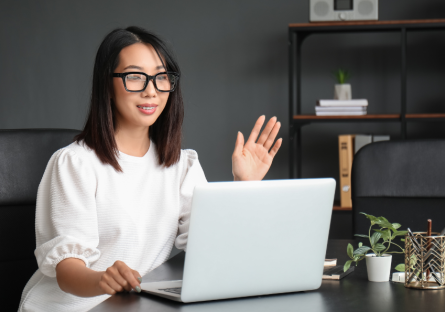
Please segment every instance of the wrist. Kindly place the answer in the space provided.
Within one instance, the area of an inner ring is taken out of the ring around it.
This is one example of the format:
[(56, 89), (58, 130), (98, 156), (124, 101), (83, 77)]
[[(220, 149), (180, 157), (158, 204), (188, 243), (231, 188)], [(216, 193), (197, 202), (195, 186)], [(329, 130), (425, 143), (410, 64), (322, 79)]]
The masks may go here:
[(97, 293), (97, 295), (102, 295), (107, 293), (101, 288), (100, 283), (101, 280), (103, 275), (105, 274), (105, 271), (97, 271), (94, 273), (92, 289), (93, 288), (95, 293)]
[(239, 177), (234, 175), (234, 181), (246, 181), (244, 180), (243, 179)]

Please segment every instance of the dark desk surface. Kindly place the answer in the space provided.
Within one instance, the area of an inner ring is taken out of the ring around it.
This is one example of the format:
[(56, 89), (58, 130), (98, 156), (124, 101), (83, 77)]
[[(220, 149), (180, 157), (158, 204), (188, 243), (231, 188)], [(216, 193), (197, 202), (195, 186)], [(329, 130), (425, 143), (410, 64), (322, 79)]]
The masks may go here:
[[(214, 312), (231, 311), (253, 311), (257, 312), (268, 311), (308, 311), (312, 312), (325, 311), (358, 311), (362, 312), (411, 311), (445, 311), (445, 290), (418, 290), (405, 288), (403, 284), (390, 282), (371, 282), (367, 281), (366, 265), (364, 259), (352, 274), (339, 281), (323, 280), (322, 286), (317, 290), (313, 291), (225, 300), (208, 302), (182, 304), (147, 294), (128, 293), (115, 295), (91, 310), (95, 312), (108, 312), (119, 311), (132, 312), (141, 311), (166, 312), (174, 311), (189, 312), (210, 311)], [(176, 279), (182, 279), (184, 252), (176, 256), (147, 275), (143, 277), (143, 282)], [(338, 258), (338, 264), (343, 264), (347, 260), (346, 247), (350, 240), (329, 240), (326, 258)], [(403, 255), (394, 255), (392, 263), (393, 268), (398, 264), (403, 262)]]

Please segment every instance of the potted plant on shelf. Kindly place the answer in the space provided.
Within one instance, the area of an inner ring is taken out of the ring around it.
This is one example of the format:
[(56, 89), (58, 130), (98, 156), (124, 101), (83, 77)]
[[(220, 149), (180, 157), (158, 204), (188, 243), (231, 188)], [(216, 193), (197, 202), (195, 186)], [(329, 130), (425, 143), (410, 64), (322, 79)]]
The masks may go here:
[(339, 100), (351, 100), (352, 96), (351, 85), (346, 83), (350, 76), (348, 71), (342, 69), (338, 69), (338, 70), (334, 72), (334, 74), (338, 83), (335, 86), (334, 99)]
[[(366, 262), (369, 281), (380, 282), (388, 281), (390, 276), (391, 262), (392, 257), (391, 253), (404, 253), (404, 249), (393, 241), (399, 236), (403, 236), (408, 232), (397, 230), (402, 226), (397, 223), (390, 223), (385, 217), (376, 217), (362, 212), (370, 221), (371, 225), (370, 226), (368, 235), (356, 234), (354, 235), (360, 237), (369, 238), (370, 247), (364, 245), (360, 242), (356, 251), (351, 244), (348, 244), (347, 253), (351, 259), (346, 262), (344, 266), (344, 271), (347, 271), (354, 261), (357, 267), (359, 261), (366, 259)], [(388, 251), (392, 244), (401, 250), (399, 251)], [(396, 269), (404, 272), (404, 266), (398, 265)], [(371, 229), (375, 225), (379, 227), (378, 229)], [(374, 231), (372, 234), (370, 230)]]

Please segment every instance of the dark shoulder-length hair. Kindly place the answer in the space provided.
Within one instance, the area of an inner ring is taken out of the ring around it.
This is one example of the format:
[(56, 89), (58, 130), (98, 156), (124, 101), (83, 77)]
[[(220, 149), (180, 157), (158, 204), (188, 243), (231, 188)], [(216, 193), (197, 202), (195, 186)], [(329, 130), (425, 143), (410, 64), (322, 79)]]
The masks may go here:
[[(118, 162), (119, 154), (114, 135), (116, 129), (115, 108), (112, 98), (114, 92), (112, 80), (112, 74), (119, 63), (119, 54), (122, 49), (136, 43), (143, 43), (151, 45), (155, 50), (167, 71), (173, 71), (180, 74), (179, 66), (173, 54), (162, 40), (154, 34), (141, 28), (132, 26), (125, 29), (115, 29), (105, 37), (98, 50), (95, 60), (89, 114), (83, 131), (73, 139), (79, 143), (82, 139), (85, 144), (95, 152), (102, 163), (111, 165), (118, 171), (123, 172)], [(179, 79), (178, 83), (174, 91), (170, 93), (165, 108), (154, 124), (150, 126), (149, 137), (155, 145), (159, 165), (169, 167), (179, 161), (180, 155), (184, 109)]]

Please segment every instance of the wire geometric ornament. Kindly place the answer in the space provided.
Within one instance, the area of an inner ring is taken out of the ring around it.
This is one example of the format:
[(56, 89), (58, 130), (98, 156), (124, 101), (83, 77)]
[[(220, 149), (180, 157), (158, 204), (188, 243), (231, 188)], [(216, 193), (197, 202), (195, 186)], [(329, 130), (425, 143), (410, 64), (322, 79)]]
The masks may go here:
[[(405, 287), (420, 289), (429, 289), (436, 290), (445, 288), (445, 236), (426, 236), (427, 232), (417, 232), (412, 236), (406, 233), (405, 240)], [(432, 233), (437, 235), (440, 233)]]

